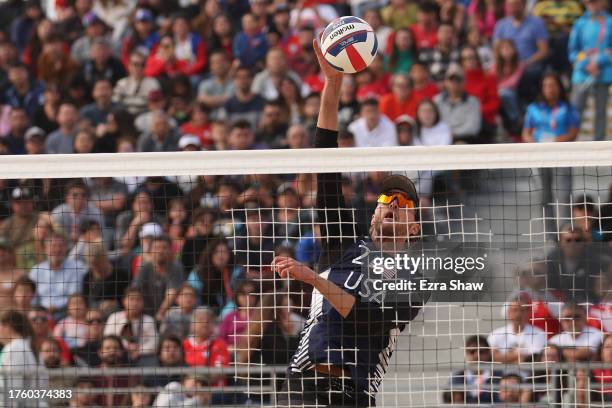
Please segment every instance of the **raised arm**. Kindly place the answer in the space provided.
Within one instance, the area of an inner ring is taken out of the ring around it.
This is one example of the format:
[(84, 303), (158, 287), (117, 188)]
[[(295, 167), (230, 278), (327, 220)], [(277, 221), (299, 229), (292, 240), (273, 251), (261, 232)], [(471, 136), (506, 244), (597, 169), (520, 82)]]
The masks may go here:
[[(345, 243), (351, 243), (355, 241), (354, 221), (349, 218), (348, 211), (338, 210), (346, 208), (342, 190), (342, 177), (340, 173), (319, 173), (317, 177), (317, 199), (316, 203), (318, 220), (321, 232), (322, 252), (319, 264), (323, 266), (329, 266), (333, 260), (339, 258)], [(313, 40), (313, 45), (321, 70), (325, 77), (325, 84), (323, 89), (315, 139), (315, 148), (337, 148), (339, 96), (343, 78), (343, 74), (333, 68), (325, 61), (317, 41)], [(346, 222), (340, 222), (344, 218)]]

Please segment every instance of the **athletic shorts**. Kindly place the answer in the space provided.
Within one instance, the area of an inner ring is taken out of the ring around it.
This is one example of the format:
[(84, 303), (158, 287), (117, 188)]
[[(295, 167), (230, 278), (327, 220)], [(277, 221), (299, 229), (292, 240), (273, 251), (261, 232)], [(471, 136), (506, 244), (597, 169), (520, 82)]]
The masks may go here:
[(311, 370), (304, 373), (299, 373), (289, 372), (281, 390), (277, 396), (277, 406), (282, 407), (365, 407), (369, 406), (367, 396), (360, 397), (355, 391), (355, 388), (352, 380), (347, 378), (340, 378), (323, 374)]

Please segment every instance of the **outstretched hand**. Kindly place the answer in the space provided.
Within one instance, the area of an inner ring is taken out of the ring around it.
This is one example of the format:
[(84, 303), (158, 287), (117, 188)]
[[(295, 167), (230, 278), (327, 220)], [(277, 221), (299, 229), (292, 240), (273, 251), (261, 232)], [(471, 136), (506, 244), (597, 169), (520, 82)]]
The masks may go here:
[(313, 286), (318, 275), (311, 269), (305, 265), (298, 262), (292, 258), (284, 256), (276, 256), (271, 263), (272, 270), (277, 273), (278, 273), (281, 278), (289, 278), (309, 284)]
[(313, 39), (313, 47), (320, 67), (321, 71), (324, 75), (327, 81), (334, 81), (341, 82), (344, 74), (341, 72), (333, 68), (325, 59), (319, 45), (317, 39)]

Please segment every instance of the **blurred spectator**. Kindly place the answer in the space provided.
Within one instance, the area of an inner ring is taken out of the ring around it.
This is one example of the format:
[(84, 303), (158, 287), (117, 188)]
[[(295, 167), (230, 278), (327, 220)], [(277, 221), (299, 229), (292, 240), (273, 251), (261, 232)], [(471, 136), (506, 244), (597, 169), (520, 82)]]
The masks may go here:
[(294, 124), (299, 124), (302, 122), (303, 110), (303, 100), (298, 83), (293, 80), (289, 76), (285, 76), (280, 82), (279, 91), (279, 100), (282, 104), (284, 109), (288, 111), (288, 116), (287, 121), (289, 125)]
[(439, 14), (441, 24), (448, 24), (452, 25), (457, 33), (464, 35), (466, 30), (466, 26), (467, 14), (464, 2), (457, 2), (453, 0), (436, 0), (436, 4), (440, 7)]
[(495, 136), (497, 124), (497, 117), (499, 110), (500, 102), (497, 90), (496, 81), (495, 77), (484, 71), (478, 52), (474, 47), (466, 46), (461, 51), (460, 58), (462, 67), (465, 74), (465, 89), (467, 93), (479, 99), (481, 108), (482, 124), (481, 134), (485, 142), (490, 141)]
[(499, 385), (498, 399), (496, 402), (506, 404), (529, 403), (531, 396), (531, 392), (523, 387), (521, 387), (524, 383), (523, 378), (518, 374), (509, 373), (502, 376)]
[(2, 138), (7, 144), (9, 148), (9, 154), (26, 154), (25, 143), (25, 134), (28, 129), (29, 121), (26, 111), (22, 108), (18, 107), (13, 107), (10, 112), (10, 132)]
[[(137, 130), (141, 132), (149, 132), (152, 126), (153, 118), (156, 113), (161, 111), (165, 113), (167, 102), (163, 92), (159, 89), (150, 92), (147, 97), (147, 106), (144, 112), (138, 115), (135, 120), (134, 124)], [(174, 118), (169, 118), (169, 124), (172, 128), (176, 128), (178, 125)]]
[[(140, 190), (134, 196), (131, 203), (131, 209), (124, 211), (117, 216), (115, 231), (116, 235), (116, 247), (121, 248), (123, 253), (126, 254), (136, 246), (142, 236), (145, 236), (143, 226), (150, 223), (159, 227), (159, 231), (163, 230), (160, 225), (164, 223), (163, 218), (153, 213), (153, 203), (151, 195), (147, 190)], [(145, 249), (141, 242), (141, 249)]]
[(246, 336), (249, 325), (253, 318), (259, 303), (259, 295), (253, 282), (247, 280), (242, 282), (236, 289), (234, 293), (234, 301), (236, 306), (235, 310), (227, 314), (223, 320), (219, 329), (219, 338), (223, 339), (233, 350), (245, 335)]
[(7, 310), (11, 308), (13, 301), (12, 296), (14, 288), (14, 282), (18, 279), (24, 276), (24, 271), (16, 267), (16, 257), (14, 248), (6, 238), (0, 238), (0, 280), (1, 284), (0, 289), (0, 307), (3, 307), (3, 310)]
[(240, 267), (236, 265), (232, 252), (227, 241), (220, 239), (210, 241), (200, 257), (199, 265), (188, 275), (188, 282), (197, 292), (200, 303), (209, 307), (223, 315), (225, 311), (230, 310), (234, 306), (233, 302), (235, 285), (241, 271)]
[(396, 74), (400, 74), (409, 71), (413, 63), (417, 61), (417, 53), (415, 39), (411, 30), (407, 28), (403, 28), (394, 33), (391, 37), (392, 42), (389, 50), (385, 57), (385, 63), (387, 71)]
[(112, 38), (113, 41), (118, 41), (123, 35), (127, 28), (128, 23), (128, 19), (137, 4), (137, 0), (103, 0), (94, 2), (93, 10), (100, 19), (107, 25), (113, 29)]
[(37, 127), (31, 127), (26, 133), (24, 137), (25, 143), (26, 154), (44, 154), (44, 141), (46, 137), (45, 132), (41, 129)]
[(98, 309), (107, 315), (115, 311), (119, 308), (121, 297), (129, 283), (130, 277), (128, 272), (120, 264), (120, 260), (110, 261), (106, 249), (99, 243), (90, 246), (86, 259), (89, 269), (83, 280), (83, 285), (82, 292), (86, 298), (89, 307)]
[[(127, 111), (120, 107), (110, 111), (106, 118), (106, 122), (97, 126), (95, 131), (96, 137), (94, 147), (94, 153), (105, 153), (126, 152), (120, 150), (122, 142), (131, 144), (138, 139), (138, 133), (134, 121), (134, 117)], [(123, 203), (119, 198), (115, 201), (109, 207), (118, 207)], [(124, 178), (122, 183), (128, 184), (129, 179)], [(109, 212), (108, 208), (101, 208), (105, 213)], [(104, 206), (108, 206), (107, 202)]]
[(226, 342), (220, 338), (216, 338), (215, 334), (217, 327), (216, 317), (214, 313), (211, 309), (204, 307), (199, 307), (194, 311), (189, 336), (185, 338), (183, 345), (185, 352), (185, 360), (189, 366), (228, 367), (231, 360)]
[[(99, 356), (101, 361), (99, 368), (107, 368), (111, 369), (120, 367), (125, 364), (126, 352), (123, 346), (120, 338), (115, 335), (111, 335), (105, 334), (102, 340), (102, 344), (99, 352)], [(96, 388), (127, 388), (131, 386), (133, 382), (132, 377), (121, 375), (107, 375), (96, 378)], [(97, 401), (100, 406), (108, 408), (127, 405), (129, 400), (129, 394), (115, 393), (97, 395)]]
[(360, 118), (354, 121), (348, 126), (348, 130), (354, 135), (356, 147), (372, 147), (397, 146), (397, 136), (395, 127), (390, 119), (379, 111), (379, 102), (375, 99), (367, 99), (361, 103), (360, 110)]
[(439, 89), (435, 83), (431, 78), (429, 72), (428, 67), (422, 63), (417, 61), (412, 66), (409, 74), (413, 84), (413, 89), (412, 94), (417, 104), (426, 99), (432, 99), (439, 93)]
[(95, 13), (90, 11), (85, 14), (82, 19), (82, 24), (85, 30), (84, 35), (82, 36), (72, 43), (71, 50), (71, 57), (80, 65), (84, 64), (91, 55), (92, 44), (97, 40), (105, 39), (106, 26)]
[(534, 6), (532, 11), (533, 15), (541, 18), (545, 23), (550, 36), (549, 44), (550, 50), (550, 65), (557, 73), (568, 74), (571, 70), (571, 66), (568, 59), (568, 45), (569, 35), (572, 29), (573, 24), (583, 13), (583, 9), (579, 1), (573, 0), (545, 0), (537, 2)]
[(219, 113), (218, 109), (221, 108), (234, 93), (234, 85), (231, 79), (230, 63), (227, 54), (222, 50), (217, 49), (210, 54), (210, 77), (202, 81), (198, 88), (198, 100), (204, 104), (210, 111), (211, 118), (215, 119)]
[[(159, 41), (159, 32), (155, 30), (155, 18), (150, 9), (144, 8), (139, 8), (134, 14), (132, 30), (123, 38), (121, 49), (121, 58), (123, 65), (129, 68), (130, 62), (130, 58), (135, 55), (139, 55), (142, 59), (140, 66), (142, 72), (145, 60), (151, 51), (156, 46)], [(149, 93), (144, 93), (145, 96)]]
[(487, 41), (480, 33), (478, 29), (471, 27), (468, 32), (466, 39), (466, 45), (472, 47), (477, 51), (482, 67), (485, 71), (489, 71), (491, 69), (493, 62), (493, 51), (491, 45)]
[(276, 192), (275, 212), (274, 235), (279, 240), (292, 241), (312, 232), (309, 225), (312, 225), (314, 216), (312, 212), (308, 209), (302, 209), (300, 203), (300, 198), (297, 191), (291, 183), (283, 183), (278, 188)]
[(181, 260), (188, 275), (198, 263), (201, 256), (208, 243), (214, 235), (214, 226), (216, 219), (216, 210), (199, 207), (193, 212), (191, 220), (192, 224), (192, 229), (191, 236), (187, 238), (183, 246), (181, 256)]
[(138, 140), (138, 151), (143, 152), (153, 152), (174, 151), (178, 150), (178, 144), (179, 134), (170, 125), (168, 115), (162, 111), (157, 111), (153, 113), (150, 132), (141, 134)]
[(168, 334), (160, 339), (157, 354), (157, 360), (155, 366), (159, 368), (159, 374), (151, 376), (145, 376), (144, 380), (144, 384), (149, 387), (162, 387), (171, 382), (179, 381), (182, 376), (175, 374), (165, 374), (163, 368), (186, 367), (182, 342), (181, 338), (172, 334)]
[(187, 283), (184, 283), (179, 290), (176, 300), (176, 306), (173, 306), (169, 309), (161, 323), (160, 332), (163, 335), (171, 334), (184, 339), (189, 334), (190, 326), (194, 310), (197, 304), (198, 297), (195, 289)]
[(522, 126), (522, 114), (519, 93), (519, 86), (524, 70), (525, 64), (520, 62), (518, 52), (512, 40), (506, 39), (502, 39), (495, 44), (494, 55), (494, 65), (491, 71), (496, 75), (498, 93), (500, 100), (500, 112), (503, 124), (510, 136), (514, 141), (518, 141)]
[[(157, 332), (155, 320), (150, 316), (144, 313), (144, 300), (142, 292), (137, 288), (131, 287), (126, 290), (123, 299), (123, 310), (117, 312), (110, 315), (107, 320), (104, 330), (105, 337), (109, 335), (118, 336), (122, 352), (125, 347), (127, 354), (127, 358), (132, 362), (144, 366), (150, 365), (154, 359), (157, 345)], [(100, 353), (104, 353), (104, 342)], [(100, 355), (101, 359), (104, 360), (104, 356)]]
[(106, 122), (108, 114), (117, 106), (112, 100), (112, 95), (113, 89), (110, 80), (102, 78), (96, 81), (93, 88), (92, 95), (94, 102), (83, 107), (80, 111), (80, 117), (89, 121), (90, 125), (94, 127)]
[(47, 85), (52, 85), (67, 86), (71, 80), (78, 71), (79, 66), (70, 56), (66, 50), (66, 45), (63, 37), (56, 33), (51, 31), (46, 37), (41, 45), (40, 55), (35, 52), (30, 56), (32, 69), (38, 79), (42, 81)]
[(465, 91), (465, 84), (463, 70), (458, 67), (447, 70), (444, 85), (444, 90), (433, 99), (438, 106), (443, 121), (448, 124), (452, 131), (454, 143), (477, 143), (482, 123), (479, 100)]
[[(412, 144), (417, 145), (429, 146), (438, 145), (451, 145), (453, 141), (451, 130), (447, 124), (442, 120), (437, 105), (427, 98), (419, 103), (416, 114), (416, 121), (411, 129), (414, 135), (411, 134)], [(438, 171), (422, 171), (419, 175), (418, 186), (420, 205), (426, 207), (430, 205), (433, 191), (434, 178), (441, 173)]]
[(212, 127), (209, 118), (208, 108), (202, 103), (195, 103), (191, 110), (190, 120), (181, 126), (180, 130), (183, 135), (192, 135), (196, 137), (198, 141), (199, 147), (203, 147), (206, 149), (213, 147), (214, 142), (212, 138)]
[[(48, 369), (54, 369), (62, 367), (61, 354), (61, 349), (57, 340), (56, 341), (53, 337), (49, 337), (44, 339), (40, 347), (40, 350), (37, 358), (42, 365)], [(56, 378), (50, 385), (57, 386), (57, 380)], [(55, 382), (56, 384), (52, 384)]]
[(478, 30), (483, 37), (489, 40), (493, 34), (495, 25), (497, 21), (503, 18), (504, 14), (504, 4), (503, 0), (470, 0), (467, 11), (471, 25)]
[[(580, 126), (580, 119), (574, 106), (569, 103), (563, 85), (559, 76), (553, 73), (545, 74), (542, 80), (540, 101), (532, 103), (528, 106), (524, 121), (523, 140), (527, 142), (570, 142), (576, 139)], [(554, 168), (552, 169), (541, 169), (543, 192), (542, 201), (544, 205), (557, 201), (562, 202), (568, 202), (571, 189), (571, 168)], [(557, 217), (562, 217), (568, 212), (569, 208), (561, 208)], [(549, 231), (556, 231), (552, 224), (547, 226)]]
[(465, 370), (454, 372), (451, 378), (449, 390), (444, 393), (444, 402), (456, 404), (475, 403), (489, 403), (496, 402), (496, 393), (487, 389), (494, 385), (499, 377), (500, 373), (491, 369), (489, 364), (492, 360), (491, 352), (487, 340), (484, 336), (472, 335), (465, 340), (465, 360), (468, 366)]
[[(380, 11), (383, 20), (385, 25), (396, 31), (416, 23), (417, 11), (418, 7), (416, 3), (408, 0), (391, 0), (389, 4)], [(366, 16), (369, 10), (365, 12), (364, 16)]]
[(562, 332), (554, 336), (550, 340), (550, 344), (554, 345), (560, 348), (564, 359), (569, 362), (584, 361), (588, 361), (597, 352), (603, 341), (603, 333), (596, 329), (587, 325), (586, 312), (583, 307), (573, 303), (568, 303), (563, 307), (560, 319), (561, 322)]
[(67, 317), (59, 321), (54, 328), (54, 336), (65, 341), (69, 348), (72, 349), (84, 346), (87, 340), (87, 325), (86, 318), (88, 310), (87, 304), (83, 295), (75, 293), (75, 294), (70, 295), (67, 308)]
[(536, 85), (540, 82), (547, 58), (549, 57), (549, 44), (548, 46), (549, 35), (545, 25), (541, 19), (530, 14), (526, 8), (526, 0), (505, 0), (507, 16), (496, 23), (493, 38), (494, 44), (498, 41), (504, 39), (512, 40), (517, 49), (520, 61), (525, 64), (525, 69), (521, 84), (522, 93), (526, 96), (526, 101), (531, 102), (537, 94), (533, 91)]
[(45, 252), (47, 256), (47, 260), (33, 267), (30, 273), (30, 278), (36, 283), (37, 289), (37, 302), (46, 308), (52, 313), (62, 314), (68, 303), (68, 298), (71, 294), (79, 292), (82, 285), (83, 278), (86, 272), (85, 266), (80, 262), (67, 259), (67, 246), (66, 239), (63, 235), (53, 232), (46, 238), (45, 245)]
[(417, 103), (412, 94), (412, 80), (405, 74), (396, 74), (392, 77), (391, 84), (391, 92), (382, 97), (380, 101), (380, 111), (392, 121), (395, 121), (400, 115), (408, 115), (413, 118), (416, 116), (416, 109)]
[(27, 314), (33, 308), (33, 304), (36, 294), (36, 284), (27, 276), (22, 276), (14, 280), (12, 295), (12, 306), (11, 308), (22, 313)]
[(8, 79), (9, 83), (4, 93), (4, 103), (14, 108), (22, 108), (26, 111), (29, 118), (32, 118), (39, 106), (42, 105), (43, 91), (43, 86), (35, 80), (30, 79), (27, 67), (24, 64), (15, 62), (14, 64), (8, 67)]
[(251, 68), (262, 63), (268, 49), (268, 44), (266, 36), (261, 30), (254, 15), (249, 13), (243, 15), (241, 20), (242, 24), (242, 30), (235, 35), (233, 42), (233, 56), (239, 60), (241, 65)]
[(155, 316), (156, 320), (161, 321), (170, 307), (173, 303), (184, 280), (183, 273), (183, 266), (177, 261), (171, 259), (170, 244), (170, 240), (165, 236), (161, 236), (153, 239), (151, 243), (151, 259), (142, 263), (137, 275), (132, 284), (136, 288), (140, 289), (144, 296), (144, 313)]
[(531, 311), (530, 303), (524, 298), (518, 297), (510, 302), (506, 310), (505, 320), (509, 322), (507, 325), (493, 330), (488, 337), (488, 343), (492, 350), (493, 361), (504, 363), (517, 363), (534, 361), (535, 356), (541, 354), (545, 347), (547, 342), (546, 333), (528, 323)]
[(249, 122), (245, 120), (240, 120), (235, 122), (234, 123), (230, 131), (227, 148), (229, 150), (253, 150), (268, 147), (262, 143), (256, 143), (255, 135)]
[(437, 82), (443, 81), (447, 71), (451, 66), (459, 63), (460, 55), (457, 49), (455, 28), (452, 25), (444, 23), (439, 26), (437, 32), (437, 41), (434, 47), (423, 50), (419, 53), (419, 61), (428, 66), (432, 79)]
[(288, 128), (288, 122), (287, 107), (280, 101), (267, 101), (264, 106), (259, 124), (255, 136), (256, 140), (268, 146), (276, 146), (280, 144), (284, 138)]
[(439, 9), (436, 3), (429, 1), (425, 1), (421, 3), (420, 2), (416, 17), (418, 21), (410, 27), (414, 35), (417, 49), (420, 51), (434, 48), (437, 43), (437, 33), (439, 21), (438, 15)]
[(17, 17), (12, 23), (10, 29), (10, 38), (17, 48), (20, 53), (22, 53), (26, 47), (28, 41), (34, 32), (37, 24), (43, 17), (42, 9), (39, 0), (30, 0), (26, 2), (21, 16)]
[(594, 93), (595, 119), (594, 140), (602, 140), (606, 139), (607, 113), (609, 87), (612, 82), (612, 60), (610, 56), (610, 50), (612, 42), (612, 17), (606, 9), (606, 2), (602, 0), (589, 0), (584, 2), (588, 11), (575, 22), (570, 35), (568, 48), (570, 61), (573, 65), (572, 81), (573, 89), (573, 101), (581, 115), (584, 111), (588, 95), (592, 92)]
[(48, 135), (45, 144), (45, 152), (48, 154), (69, 154), (74, 152), (74, 139), (76, 135), (79, 116), (75, 105), (69, 102), (63, 102), (59, 107), (57, 118), (59, 128)]
[(68, 405), (71, 408), (91, 407), (92, 408), (97, 407), (96, 403), (96, 395), (88, 391), (95, 387), (95, 382), (93, 379), (85, 377), (80, 377), (75, 380), (73, 387), (73, 393)]
[(43, 105), (36, 110), (32, 119), (32, 124), (44, 130), (45, 135), (51, 133), (56, 130), (59, 126), (57, 119), (62, 96), (62, 92), (58, 84), (51, 83), (46, 83), (45, 90), (43, 96)]
[(288, 68), (286, 56), (281, 48), (272, 48), (267, 51), (265, 62), (265, 68), (256, 74), (253, 81), (252, 88), (253, 93), (257, 94), (268, 100), (273, 100), (279, 98), (279, 92), (278, 85), (283, 78), (288, 76), (299, 86), (301, 92), (301, 80), (299, 76)]
[(100, 366), (100, 350), (104, 333), (104, 317), (101, 311), (96, 309), (90, 309), (87, 313), (86, 318), (87, 332), (84, 345), (73, 350), (75, 361), (77, 365), (82, 365), (92, 367)]
[(126, 75), (125, 69), (121, 61), (112, 55), (112, 50), (108, 40), (101, 38), (95, 40), (91, 46), (89, 58), (83, 62), (80, 73), (81, 78), (87, 86), (89, 93), (99, 79), (104, 79), (110, 81), (113, 87), (122, 77), (123, 79)]
[(142, 408), (151, 407), (155, 394), (151, 392), (145, 388), (144, 384), (135, 384), (133, 388), (130, 398), (131, 406), (135, 408)]
[(95, 145), (96, 139), (94, 131), (88, 127), (84, 127), (77, 132), (74, 140), (73, 149), (73, 153), (78, 154), (88, 154), (93, 153)]
[(599, 209), (597, 209), (591, 196), (585, 194), (584, 196), (573, 198), (572, 212), (571, 217), (574, 221), (576, 227), (584, 233), (585, 239), (587, 241), (602, 241), (602, 235), (601, 226), (598, 221), (599, 215)]
[(16, 266), (22, 267), (26, 267), (25, 258), (28, 252), (34, 252), (33, 243), (34, 239), (33, 232), (39, 217), (39, 213), (35, 210), (34, 201), (34, 195), (32, 189), (28, 187), (17, 187), (12, 190), (10, 197), (11, 216), (3, 220), (0, 226), (0, 239), (7, 241), (15, 251), (16, 255)]
[(54, 226), (58, 231), (62, 231), (72, 242), (78, 241), (79, 233), (79, 227), (85, 220), (92, 220), (97, 222), (100, 228), (104, 229), (104, 219), (102, 214), (98, 207), (96, 207), (94, 203), (89, 200), (89, 190), (82, 180), (76, 179), (67, 183), (65, 189), (64, 203), (54, 208), (50, 215)]
[(233, 58), (233, 41), (235, 34), (230, 17), (226, 14), (220, 13), (213, 18), (212, 23), (212, 32), (209, 36), (208, 42), (211, 44), (211, 49), (220, 50), (226, 53), (229, 58)]
[[(588, 300), (596, 299), (595, 290), (595, 282), (592, 277), (601, 270), (603, 262), (597, 248), (590, 245), (591, 237), (585, 235), (577, 226), (573, 227), (569, 224), (565, 224), (560, 228), (558, 248), (547, 255), (547, 265), (548, 269), (547, 280), (548, 288), (560, 290), (567, 299)], [(569, 275), (573, 279), (566, 279)]]
[(155, 408), (172, 407), (190, 407), (209, 406), (212, 397), (209, 391), (195, 391), (195, 389), (208, 386), (209, 382), (203, 377), (189, 375), (184, 378), (182, 382), (172, 382), (166, 385), (162, 391), (157, 396), (152, 406)]
[(253, 76), (251, 69), (245, 66), (239, 66), (234, 73), (234, 84), (235, 94), (227, 100), (223, 107), (220, 117), (231, 123), (235, 123), (240, 120), (247, 120), (250, 124), (252, 128), (255, 128), (259, 122), (265, 103), (265, 99), (259, 95), (252, 92)]
[[(600, 403), (603, 405), (612, 401), (612, 391), (609, 384), (612, 379), (612, 368), (606, 368), (604, 369), (594, 369), (591, 373), (591, 379), (592, 383), (591, 387), (595, 389), (592, 393), (590, 400), (595, 404)], [(595, 360), (604, 363), (612, 363), (612, 334), (606, 334), (606, 335), (601, 345), (598, 350)], [(581, 396), (577, 395), (577, 402), (583, 403), (589, 401), (586, 395)], [(578, 387), (577, 394), (579, 390), (583, 390), (587, 387)], [(601, 390), (597, 389), (602, 386)]]
[[(32, 350), (37, 353), (40, 352), (43, 343), (47, 338), (52, 337), (53, 320), (47, 310), (41, 306), (35, 306), (28, 312), (27, 317), (32, 329)], [(56, 338), (55, 339), (60, 346), (61, 352), (61, 366), (68, 366), (72, 361), (72, 356), (67, 344), (62, 339)]]
[[(0, 340), (3, 346), (0, 358), (0, 365), (1, 369), (15, 370), (18, 372), (6, 377), (4, 381), (6, 389), (41, 389), (46, 388), (47, 384), (45, 384), (46, 376), (44, 370), (39, 364), (37, 359), (31, 347), (30, 338), (32, 334), (32, 329), (28, 322), (26, 317), (20, 313), (12, 310), (8, 310), (0, 313)], [(26, 375), (26, 370), (36, 370), (40, 373), (34, 376)], [(20, 369), (24, 371), (24, 374), (19, 373)], [(35, 404), (28, 404), (28, 406), (35, 406)]]

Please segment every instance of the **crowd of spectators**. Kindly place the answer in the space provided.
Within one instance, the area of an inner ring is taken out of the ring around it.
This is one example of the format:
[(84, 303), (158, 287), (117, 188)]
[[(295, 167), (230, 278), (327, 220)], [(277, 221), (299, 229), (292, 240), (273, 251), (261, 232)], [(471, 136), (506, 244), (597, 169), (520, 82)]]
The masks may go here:
[[(323, 82), (311, 44), (323, 27), (339, 15), (361, 15), (376, 31), (380, 53), (364, 72), (343, 78), (340, 111), (340, 147), (443, 145), (469, 143), (570, 141), (576, 138), (588, 94), (595, 94), (595, 140), (605, 140), (608, 88), (612, 80), (612, 20), (605, 0), (568, 1), (487, 0), (419, 2), (413, 0), (296, 2), (264, 0), (237, 1), (75, 0), (36, 1), (4, 0), (0, 5), (0, 62), (0, 154), (152, 152), (278, 148), (297, 149), (312, 146)], [(289, 254), (311, 265), (318, 257), (317, 229), (314, 225), (314, 178), (309, 173), (293, 176), (98, 178), (67, 180), (0, 180), (0, 308), (17, 310), (0, 316), (1, 337), (11, 340), (0, 366), (21, 365), (112, 367), (226, 366), (248, 361), (283, 365), (288, 361), (305, 321), (302, 306), (310, 303), (301, 287), (276, 288), (265, 287), (273, 252)], [(226, 386), (232, 379), (161, 375), (157, 376), (79, 378), (74, 388), (134, 386), (133, 394), (78, 395), (78, 406), (209, 404), (220, 396), (191, 390), (201, 385)], [(365, 227), (367, 209), (376, 205), (376, 185), (384, 174), (375, 172), (343, 181), (343, 193)], [(435, 173), (422, 177), (420, 191), (425, 204), (434, 192)], [(138, 387), (167, 386), (155, 399)], [(39, 358), (31, 361), (11, 360), (25, 350)], [(605, 239), (591, 225), (593, 239)], [(509, 383), (523, 378), (509, 376)]]

